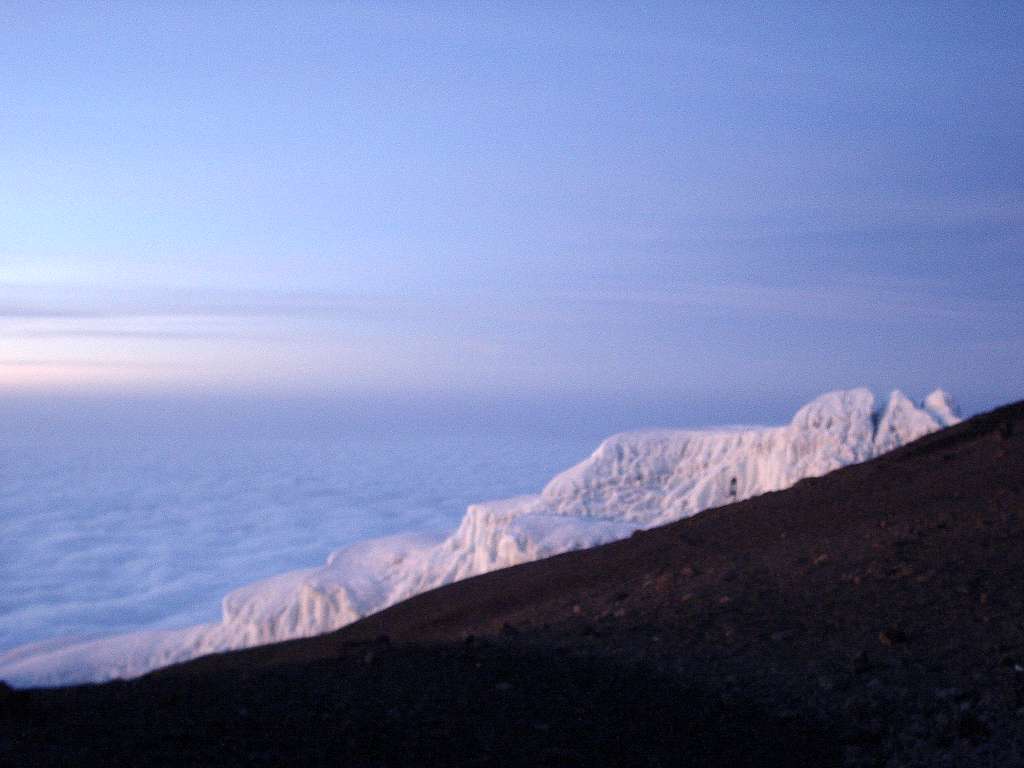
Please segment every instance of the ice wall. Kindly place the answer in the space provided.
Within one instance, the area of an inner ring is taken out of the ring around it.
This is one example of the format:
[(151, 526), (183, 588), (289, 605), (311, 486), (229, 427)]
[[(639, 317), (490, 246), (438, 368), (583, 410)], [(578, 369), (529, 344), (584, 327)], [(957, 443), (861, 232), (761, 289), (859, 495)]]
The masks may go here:
[(280, 575), (236, 590), (224, 598), (222, 622), (179, 630), (142, 632), (91, 641), (55, 641), (20, 647), (0, 656), (0, 677), (15, 685), (53, 685), (136, 676), (153, 669), (201, 655), (326, 632), (428, 589), (489, 571), (626, 537), (636, 530), (663, 524), (710, 508), (790, 486), (798, 480), (867, 460), (960, 420), (949, 395), (937, 389), (918, 407), (897, 389), (879, 411), (873, 394), (864, 388), (826, 393), (800, 409), (788, 425), (771, 428), (737, 428), (702, 430), (660, 430), (625, 433), (607, 438), (589, 458), (553, 478), (539, 494), (470, 505), (458, 529), (441, 543), (408, 536), (367, 541), (333, 553), (324, 566)]

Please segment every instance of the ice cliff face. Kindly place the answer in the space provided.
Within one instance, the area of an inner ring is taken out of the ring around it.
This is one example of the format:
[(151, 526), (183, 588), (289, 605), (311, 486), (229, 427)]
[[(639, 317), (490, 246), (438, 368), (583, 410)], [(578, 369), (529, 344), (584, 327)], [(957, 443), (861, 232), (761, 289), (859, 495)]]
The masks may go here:
[(58, 641), (21, 647), (0, 656), (0, 677), (16, 685), (50, 685), (128, 677), (204, 654), (327, 632), (425, 590), (481, 573), (626, 537), (638, 529), (664, 524), (707, 509), (787, 487), (804, 477), (817, 476), (876, 456), (960, 420), (949, 395), (936, 389), (919, 408), (897, 389), (880, 411), (870, 390), (854, 389), (825, 394), (800, 409), (789, 425), (772, 428), (737, 428), (699, 431), (665, 430), (624, 433), (606, 439), (589, 458), (553, 478), (540, 494), (471, 505), (457, 531), (440, 543), (405, 536), (364, 542), (333, 553), (324, 566), (274, 577), (234, 591), (224, 599), (222, 622), (179, 630), (144, 632), (85, 642)]

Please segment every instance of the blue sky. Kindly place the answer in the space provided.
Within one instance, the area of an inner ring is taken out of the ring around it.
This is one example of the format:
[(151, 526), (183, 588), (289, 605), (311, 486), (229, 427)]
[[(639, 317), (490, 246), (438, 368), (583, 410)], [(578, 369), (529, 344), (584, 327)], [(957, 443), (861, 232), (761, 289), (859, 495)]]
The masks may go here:
[(428, 393), (795, 402), (826, 389), (864, 384), (883, 390), (899, 385), (917, 396), (940, 384), (977, 408), (1024, 396), (1024, 269), (1024, 52), (1024, 12), (1019, 4), (344, 3), (7, 4), (0, 19), (0, 392)]

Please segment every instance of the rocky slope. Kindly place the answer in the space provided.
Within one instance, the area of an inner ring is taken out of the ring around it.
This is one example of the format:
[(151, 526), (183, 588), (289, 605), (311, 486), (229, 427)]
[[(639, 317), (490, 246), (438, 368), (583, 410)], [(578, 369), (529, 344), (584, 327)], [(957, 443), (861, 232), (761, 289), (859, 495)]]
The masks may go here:
[(720, 765), (979, 766), (1024, 765), (1024, 407), (1024, 402), (970, 420), (863, 463), (601, 546), (489, 573), (432, 590), (327, 635), (201, 658), (126, 683), (0, 693), (0, 762), (19, 764), (423, 765)]

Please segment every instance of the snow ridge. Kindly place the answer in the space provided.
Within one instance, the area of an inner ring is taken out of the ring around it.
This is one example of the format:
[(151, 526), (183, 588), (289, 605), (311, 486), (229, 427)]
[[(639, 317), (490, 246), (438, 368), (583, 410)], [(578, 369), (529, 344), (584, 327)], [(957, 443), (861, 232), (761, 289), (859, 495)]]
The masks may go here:
[(15, 685), (58, 685), (136, 676), (156, 668), (206, 654), (327, 632), (421, 592), (474, 575), (627, 537), (635, 530), (660, 525), (706, 509), (790, 486), (804, 477), (819, 476), (843, 466), (865, 461), (960, 420), (954, 400), (942, 390), (933, 391), (919, 407), (896, 389), (880, 412), (871, 391), (862, 388), (826, 393), (800, 409), (788, 426), (699, 430), (653, 430), (618, 434), (604, 440), (590, 457), (553, 478), (539, 494), (470, 505), (457, 531), (441, 542), (402, 535), (363, 542), (333, 553), (324, 566), (279, 575), (236, 590), (224, 598), (222, 622), (183, 629), (140, 632), (97, 640), (62, 640), (27, 645), (0, 655), (0, 677)]

